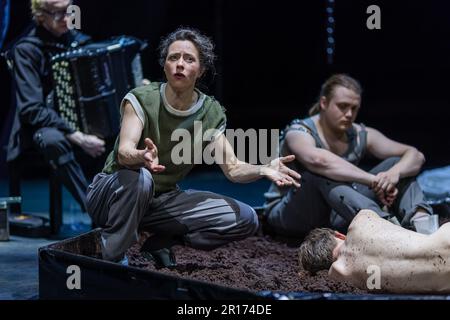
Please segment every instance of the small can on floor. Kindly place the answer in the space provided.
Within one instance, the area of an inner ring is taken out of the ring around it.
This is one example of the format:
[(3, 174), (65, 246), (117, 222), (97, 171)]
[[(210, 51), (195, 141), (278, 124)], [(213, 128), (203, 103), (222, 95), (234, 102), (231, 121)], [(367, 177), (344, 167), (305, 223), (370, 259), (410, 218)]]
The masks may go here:
[(10, 238), (10, 215), (11, 205), (14, 204), (20, 204), (22, 200), (21, 197), (0, 197), (0, 241), (8, 241)]
[(8, 211), (8, 205), (6, 201), (2, 201), (1, 203), (0, 201), (0, 241), (8, 241), (9, 239), (9, 230)]

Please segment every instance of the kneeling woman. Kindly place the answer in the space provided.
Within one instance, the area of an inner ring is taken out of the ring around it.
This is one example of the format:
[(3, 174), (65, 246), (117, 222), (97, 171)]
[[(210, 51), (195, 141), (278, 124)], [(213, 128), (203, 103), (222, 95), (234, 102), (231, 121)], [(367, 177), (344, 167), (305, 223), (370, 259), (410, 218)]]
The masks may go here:
[[(222, 107), (215, 99), (204, 94), (195, 88), (197, 82), (213, 63), (214, 57), (212, 41), (193, 29), (178, 29), (163, 40), (160, 46), (160, 61), (167, 79), (167, 83), (155, 83), (134, 89), (126, 95), (121, 106), (122, 118), (120, 134), (102, 172), (96, 176), (88, 191), (88, 211), (95, 223), (103, 228), (101, 236), (103, 259), (116, 261), (123, 259), (125, 251), (137, 240), (138, 229), (145, 229), (153, 234), (142, 247), (147, 252), (155, 252), (176, 244), (183, 244), (199, 249), (212, 249), (229, 242), (242, 239), (253, 234), (257, 228), (258, 222), (255, 212), (251, 207), (239, 201), (206, 191), (180, 190), (177, 183), (186, 176), (193, 167), (193, 161), (180, 163), (174, 157), (178, 153), (173, 151), (179, 142), (171, 139), (173, 131), (179, 129), (190, 133), (190, 154), (194, 154), (194, 145), (204, 151), (206, 147), (214, 148), (216, 161), (228, 179), (234, 182), (246, 183), (265, 177), (279, 185), (298, 186), (299, 174), (287, 168), (283, 163), (294, 160), (294, 155), (276, 159), (267, 165), (255, 166), (238, 160), (224, 135), (226, 116)], [(194, 122), (201, 122), (202, 134), (194, 134)], [(212, 132), (208, 140), (212, 143), (204, 143), (204, 137)]]

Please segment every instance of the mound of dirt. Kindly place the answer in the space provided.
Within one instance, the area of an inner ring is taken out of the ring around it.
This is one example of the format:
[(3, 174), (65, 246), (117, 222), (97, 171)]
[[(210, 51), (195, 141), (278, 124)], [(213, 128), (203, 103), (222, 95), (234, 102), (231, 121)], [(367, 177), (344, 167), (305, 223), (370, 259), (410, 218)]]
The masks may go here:
[(256, 292), (269, 290), (275, 292), (285, 293), (290, 292), (324, 292), (347, 293), (366, 293), (350, 284), (330, 280), (326, 271), (322, 271), (313, 276), (299, 267), (296, 248), (276, 241), (267, 236), (263, 237), (251, 237), (241, 241), (232, 243), (211, 251), (203, 251), (181, 246), (174, 246), (173, 250), (176, 256), (177, 267), (171, 270), (166, 268), (156, 270), (153, 263), (146, 261), (140, 253), (141, 244), (144, 239), (129, 249), (127, 253), (130, 265), (148, 270), (156, 271), (185, 278), (199, 280), (234, 288), (243, 289)]

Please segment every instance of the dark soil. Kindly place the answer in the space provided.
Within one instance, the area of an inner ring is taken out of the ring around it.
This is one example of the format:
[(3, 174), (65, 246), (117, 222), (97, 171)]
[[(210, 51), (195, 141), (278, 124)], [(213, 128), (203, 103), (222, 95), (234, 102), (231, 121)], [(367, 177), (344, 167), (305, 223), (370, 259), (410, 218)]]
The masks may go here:
[[(251, 237), (241, 241), (232, 243), (211, 251), (203, 251), (181, 246), (174, 246), (173, 250), (176, 256), (177, 268), (172, 270), (166, 268), (156, 269), (152, 262), (146, 261), (140, 253), (141, 244), (145, 241), (147, 234), (142, 234), (139, 243), (131, 247), (127, 253), (131, 265), (148, 270), (156, 271), (185, 278), (199, 280), (240, 289), (245, 289), (256, 292), (269, 290), (275, 292), (285, 293), (290, 292), (323, 292), (364, 294), (369, 292), (357, 288), (350, 284), (331, 280), (325, 270), (313, 275), (301, 269), (298, 262), (297, 247), (287, 245), (273, 239), (269, 236), (259, 236)], [(440, 225), (450, 221), (450, 217), (440, 218)]]
[[(366, 293), (349, 284), (334, 281), (328, 278), (327, 271), (322, 271), (313, 276), (306, 271), (300, 269), (297, 257), (297, 249), (276, 241), (267, 236), (263, 237), (251, 237), (242, 241), (232, 243), (211, 251), (203, 251), (181, 246), (174, 246), (173, 249), (176, 255), (177, 265), (176, 269), (171, 270), (166, 268), (156, 270), (154, 265), (143, 258), (140, 253), (141, 244), (134, 245), (127, 252), (129, 259), (130, 265), (148, 270), (152, 270), (185, 278), (199, 280), (240, 289), (245, 289), (256, 292), (268, 290), (275, 292), (325, 292), (348, 293)], [(140, 244), (146, 238), (141, 237)]]

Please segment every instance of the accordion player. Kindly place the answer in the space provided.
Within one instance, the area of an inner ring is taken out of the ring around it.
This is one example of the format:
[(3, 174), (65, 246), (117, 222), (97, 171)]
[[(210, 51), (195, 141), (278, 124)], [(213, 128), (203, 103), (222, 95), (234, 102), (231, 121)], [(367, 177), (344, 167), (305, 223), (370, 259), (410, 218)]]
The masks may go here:
[(103, 139), (109, 139), (114, 137), (118, 134), (120, 126), (120, 117), (119, 106), (122, 99), (129, 90), (141, 85), (143, 79), (140, 53), (146, 46), (145, 42), (132, 37), (120, 36), (107, 41), (93, 43), (68, 52), (61, 53), (52, 57), (51, 64), (55, 93), (54, 100), (56, 110), (60, 115), (73, 129), (97, 136)]

